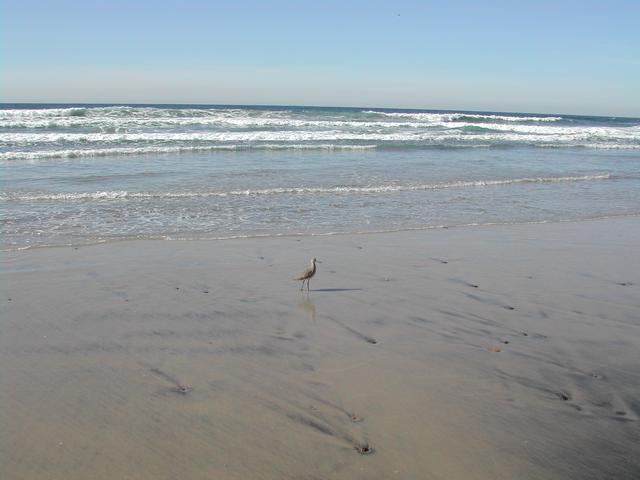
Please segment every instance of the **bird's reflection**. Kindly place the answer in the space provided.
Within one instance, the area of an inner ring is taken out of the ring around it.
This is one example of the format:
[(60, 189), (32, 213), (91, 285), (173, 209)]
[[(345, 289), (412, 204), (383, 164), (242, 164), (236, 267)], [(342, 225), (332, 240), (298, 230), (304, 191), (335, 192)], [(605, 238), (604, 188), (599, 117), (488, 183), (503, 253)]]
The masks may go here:
[(308, 293), (302, 293), (301, 296), (301, 301), (299, 302), (299, 306), (308, 313), (309, 317), (311, 321), (316, 321), (316, 308), (315, 304), (311, 301)]

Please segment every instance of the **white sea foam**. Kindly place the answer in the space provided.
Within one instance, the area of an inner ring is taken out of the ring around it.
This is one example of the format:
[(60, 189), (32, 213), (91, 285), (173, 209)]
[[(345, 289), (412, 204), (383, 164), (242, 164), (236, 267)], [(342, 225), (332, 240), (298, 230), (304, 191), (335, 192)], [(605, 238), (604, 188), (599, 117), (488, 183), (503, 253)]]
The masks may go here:
[[(168, 117), (164, 118), (150, 117), (146, 118), (140, 117), (123, 118), (116, 121), (110, 117), (71, 117), (0, 120), (0, 128), (27, 128), (37, 129), (90, 128), (102, 130), (127, 129), (137, 129), (147, 127), (176, 127), (207, 126), (215, 128), (265, 128), (280, 127), (287, 129), (313, 127), (321, 129), (333, 128), (350, 129), (377, 128), (425, 128), (431, 126), (423, 122), (397, 121), (373, 121), (329, 119), (319, 120), (288, 118), (248, 117), (208, 116), (210, 117)], [(434, 127), (445, 122), (433, 122)]]
[(346, 145), (324, 144), (268, 144), (242, 145), (228, 144), (226, 145), (207, 145), (195, 146), (191, 145), (177, 146), (120, 147), (96, 149), (68, 149), (41, 151), (16, 151), (0, 153), (0, 161), (29, 160), (41, 160), (39, 159), (95, 157), (129, 155), (166, 154), (192, 152), (249, 150), (370, 150), (375, 149), (377, 145)]
[(60, 193), (56, 194), (24, 193), (6, 192), (0, 193), (0, 201), (96, 200), (163, 198), (226, 197), (241, 196), (286, 195), (341, 194), (377, 194), (459, 188), (504, 186), (509, 185), (533, 183), (559, 183), (607, 180), (611, 178), (611, 174), (555, 177), (540, 177), (443, 182), (430, 184), (401, 184), (354, 186), (349, 185), (325, 187), (280, 187), (261, 189), (254, 189), (223, 191), (147, 192), (109, 191)]
[(408, 112), (352, 111), (283, 110), (228, 108), (173, 108), (116, 106), (112, 107), (80, 107), (30, 110), (26, 109), (0, 110), (0, 160), (51, 158), (67, 158), (146, 153), (172, 153), (247, 148), (335, 149), (389, 147), (398, 148), (519, 146), (604, 148), (617, 149), (640, 149), (640, 126), (636, 123), (592, 123), (568, 121), (559, 116), (525, 116), (498, 114)]
[(170, 108), (148, 107), (116, 106), (105, 106), (103, 107), (78, 107), (56, 108), (30, 109), (0, 109), (0, 119), (9, 118), (46, 118), (69, 117), (109, 117), (113, 118), (124, 117), (168, 117), (226, 115), (231, 116), (238, 116), (247, 115), (258, 111), (249, 109), (233, 108), (216, 109), (200, 108)]
[(398, 112), (386, 112), (380, 111), (368, 110), (362, 112), (366, 114), (374, 114), (382, 116), (397, 118), (409, 118), (429, 122), (446, 122), (455, 121), (463, 119), (470, 119), (485, 120), (511, 122), (555, 122), (563, 120), (563, 117), (555, 116), (511, 116), (491, 114), (455, 113), (420, 113)]
[(609, 127), (595, 127), (571, 129), (549, 127), (505, 126), (493, 124), (484, 128), (500, 131), (470, 134), (457, 129), (468, 126), (464, 124), (454, 124), (455, 129), (432, 131), (417, 131), (409, 130), (393, 132), (326, 130), (229, 131), (157, 132), (131, 133), (61, 133), (57, 132), (39, 133), (0, 133), (0, 144), (8, 146), (21, 146), (45, 144), (81, 144), (128, 143), (215, 142), (288, 142), (333, 141), (434, 142), (453, 140), (470, 143), (484, 140), (512, 142), (556, 141), (560, 143), (568, 141), (583, 140), (631, 140), (640, 142), (640, 127), (621, 128)]
[[(0, 110), (0, 161), (6, 192), (1, 193), (3, 242), (13, 245), (58, 244), (104, 238), (153, 238), (211, 236), (277, 235), (305, 231), (321, 233), (491, 221), (540, 221), (637, 212), (638, 177), (635, 159), (640, 148), (640, 120), (590, 117), (444, 112), (421, 112), (315, 108), (99, 107), (74, 106), (69, 108)], [(90, 162), (74, 160), (102, 156)]]

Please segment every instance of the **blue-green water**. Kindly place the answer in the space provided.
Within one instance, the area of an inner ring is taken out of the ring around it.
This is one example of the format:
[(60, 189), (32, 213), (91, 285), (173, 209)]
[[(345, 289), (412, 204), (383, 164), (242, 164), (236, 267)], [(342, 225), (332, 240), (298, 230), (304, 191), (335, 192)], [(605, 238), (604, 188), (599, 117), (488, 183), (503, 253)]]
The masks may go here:
[(375, 231), (450, 225), (574, 220), (613, 215), (640, 215), (640, 119), (504, 113), (335, 108), (155, 105), (133, 106), (75, 105), (3, 105), (0, 109), (0, 147), (2, 230), (4, 248), (83, 243), (125, 238), (213, 238), (233, 236)]

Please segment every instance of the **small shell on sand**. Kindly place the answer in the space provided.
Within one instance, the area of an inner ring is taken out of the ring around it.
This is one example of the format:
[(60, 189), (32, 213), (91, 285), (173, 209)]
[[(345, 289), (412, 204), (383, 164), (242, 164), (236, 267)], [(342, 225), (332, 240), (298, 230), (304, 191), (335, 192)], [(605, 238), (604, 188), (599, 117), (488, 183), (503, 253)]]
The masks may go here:
[(497, 347), (493, 346), (495, 347), (490, 347), (487, 349), (491, 352), (495, 352), (496, 353), (501, 352), (501, 348)]

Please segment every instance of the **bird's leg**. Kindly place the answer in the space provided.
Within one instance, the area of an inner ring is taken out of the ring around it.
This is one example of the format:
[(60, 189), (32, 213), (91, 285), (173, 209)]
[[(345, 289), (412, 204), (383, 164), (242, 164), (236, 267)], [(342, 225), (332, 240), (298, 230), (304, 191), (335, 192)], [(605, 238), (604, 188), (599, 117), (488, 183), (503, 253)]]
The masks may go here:
[(309, 287), (310, 279), (311, 278), (307, 279), (307, 291), (309, 291)]
[(302, 291), (304, 286), (304, 279), (302, 282), (300, 291)]

